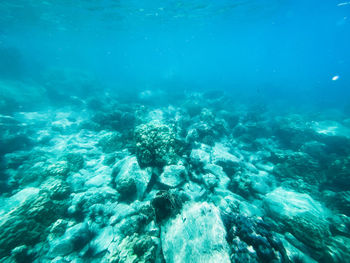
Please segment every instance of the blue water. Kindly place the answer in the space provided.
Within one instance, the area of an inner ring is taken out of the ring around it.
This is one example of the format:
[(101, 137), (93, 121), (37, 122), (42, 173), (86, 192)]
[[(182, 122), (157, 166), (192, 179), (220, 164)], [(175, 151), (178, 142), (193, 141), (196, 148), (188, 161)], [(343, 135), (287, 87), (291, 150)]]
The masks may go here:
[[(15, 49), (19, 57), (18, 62), (20, 69), (11, 76), (16, 78), (19, 73), (22, 77), (37, 78), (48, 68), (72, 67), (91, 73), (104, 82), (119, 87), (162, 87), (171, 85), (175, 89), (222, 89), (239, 94), (257, 94), (267, 99), (292, 97), (291, 102), (295, 102), (303, 98), (309, 103), (324, 101), (334, 104), (345, 103), (349, 100), (350, 27), (349, 20), (350, 5), (341, 1), (284, 1), (77, 1), (73, 3), (69, 1), (2, 1), (0, 7), (2, 14), (0, 19), (1, 47)], [(339, 76), (339, 80), (332, 81), (333, 76)], [(6, 57), (6, 48), (1, 55)]]

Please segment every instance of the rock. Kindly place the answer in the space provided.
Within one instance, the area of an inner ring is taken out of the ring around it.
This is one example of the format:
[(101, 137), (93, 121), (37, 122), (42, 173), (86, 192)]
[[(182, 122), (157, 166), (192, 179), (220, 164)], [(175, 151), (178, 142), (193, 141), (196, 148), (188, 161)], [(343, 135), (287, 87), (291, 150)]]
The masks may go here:
[(16, 263), (20, 263), (31, 262), (34, 260), (34, 255), (30, 254), (26, 245), (22, 245), (22, 246), (17, 247), (12, 250), (11, 253), (12, 257), (14, 258)]
[(104, 251), (106, 251), (113, 240), (114, 236), (113, 226), (108, 226), (101, 230), (101, 231), (91, 242), (90, 244), (93, 248), (93, 256), (97, 255)]
[(226, 239), (226, 232), (223, 224), (221, 220), (219, 210), (213, 205), (205, 202), (203, 203), (194, 203), (185, 205), (180, 215), (176, 216), (176, 218), (169, 220), (165, 225), (161, 227), (161, 238), (163, 254), (166, 262), (202, 262), (215, 262), (230, 263), (229, 252), (229, 248)]
[[(15, 169), (9, 169), (5, 171), (9, 176), (9, 180), (8, 184), (15, 187), (19, 185), (23, 187), (28, 185), (33, 186), (38, 186), (44, 180), (48, 177), (48, 163), (41, 160), (34, 155), (38, 153), (33, 152), (32, 159), (24, 161), (20, 166)], [(48, 158), (46, 155), (44, 158)]]
[(101, 187), (106, 186), (110, 184), (112, 180), (111, 175), (111, 169), (108, 167), (104, 166), (102, 167), (96, 171), (94, 171), (95, 176), (91, 177), (88, 181), (85, 181), (85, 184), (84, 184), (86, 188)]
[(174, 188), (177, 187), (183, 183), (185, 179), (185, 177), (187, 173), (186, 168), (182, 165), (170, 165), (164, 167), (164, 170), (160, 176), (159, 176), (158, 180), (161, 184), (170, 188)]
[(52, 258), (59, 256), (64, 256), (70, 254), (74, 250), (78, 250), (82, 249), (85, 245), (89, 243), (93, 236), (93, 235), (86, 223), (79, 223), (67, 229), (65, 233), (62, 237), (55, 239), (50, 242), (50, 249), (49, 253)]
[(350, 217), (347, 216), (342, 214), (337, 214), (339, 215), (334, 215), (329, 218), (330, 224), (330, 228), (333, 235), (341, 235), (346, 236), (350, 238)]
[(189, 102), (184, 105), (188, 113), (191, 117), (193, 117), (201, 113), (202, 107), (198, 101), (195, 102), (191, 101), (191, 103)]
[(318, 141), (308, 141), (310, 142), (306, 142), (300, 149), (301, 151), (306, 153), (313, 157), (314, 158), (319, 160), (326, 161), (327, 157), (326, 145), (325, 144)]
[(251, 190), (259, 194), (266, 194), (271, 191), (271, 187), (274, 185), (273, 180), (273, 179), (269, 174), (264, 171), (259, 171), (259, 173), (257, 174), (252, 174), (251, 179), (252, 183), (251, 184)]
[(229, 149), (223, 145), (218, 143), (216, 143), (212, 150), (211, 156), (212, 162), (213, 163), (218, 165), (222, 167), (226, 174), (230, 177), (235, 174), (235, 173), (239, 168), (240, 159), (230, 153), (229, 154)]
[(275, 184), (274, 183), (273, 177), (264, 171), (260, 171), (256, 173), (253, 173), (245, 170), (241, 172), (237, 172), (231, 179), (231, 181), (228, 187), (231, 191), (240, 195), (246, 198), (253, 198), (263, 194), (265, 194), (271, 191), (271, 187)]
[(121, 111), (113, 109), (102, 109), (104, 110), (98, 112), (93, 116), (92, 120), (100, 126), (99, 130), (103, 129), (112, 130), (119, 130), (123, 127), (121, 119), (123, 114)]
[(206, 173), (208, 174), (204, 174), (202, 177), (204, 184), (208, 190), (209, 189), (211, 192), (217, 185), (218, 187), (218, 181), (219, 181), (217, 177), (214, 175), (210, 173)]
[(350, 128), (348, 128), (340, 123), (336, 122), (338, 121), (326, 120), (328, 121), (323, 121), (315, 122), (317, 121), (312, 122), (311, 128), (316, 132), (323, 135), (339, 137), (350, 138)]
[(122, 201), (131, 201), (134, 199), (135, 195), (137, 192), (137, 187), (134, 179), (132, 178), (121, 178), (118, 181), (117, 185), (116, 183), (116, 189), (120, 195), (120, 198), (118, 198)]
[(350, 239), (349, 237), (339, 236), (334, 236), (329, 239), (327, 243), (326, 254), (321, 260), (323, 261), (321, 262), (337, 263), (350, 262)]
[(206, 172), (215, 175), (216, 179), (217, 179), (217, 183), (219, 187), (225, 189), (227, 188), (230, 181), (230, 179), (223, 170), (223, 169), (221, 166), (213, 164), (208, 164), (204, 166), (204, 172)]
[(85, 216), (91, 212), (91, 206), (98, 204), (104, 204), (108, 201), (110, 203), (116, 201), (117, 197), (117, 191), (109, 187), (101, 187), (99, 188), (91, 188), (85, 192), (79, 193), (73, 193), (71, 196), (72, 200), (71, 201), (71, 205), (68, 209), (68, 213), (72, 216), (74, 216), (76, 220), (81, 221), (85, 218)]
[(230, 182), (228, 186), (228, 189), (234, 193), (238, 194), (243, 197), (246, 198), (251, 198), (253, 194), (257, 193), (252, 189), (252, 187), (253, 183), (251, 174), (249, 172), (243, 171), (245, 172), (238, 172), (233, 176), (232, 177)]
[(65, 232), (66, 228), (68, 224), (69, 223), (65, 220), (63, 219), (59, 219), (55, 222), (54, 222), (50, 228), (50, 235), (54, 236), (52, 237), (62, 236)]
[(342, 213), (348, 216), (350, 216), (350, 191), (343, 191), (335, 192), (327, 190), (322, 192), (323, 198), (327, 206), (328, 207), (340, 213)]
[(327, 173), (327, 180), (326, 184), (330, 186), (331, 188), (336, 189), (340, 191), (348, 191), (350, 188), (350, 184), (349, 180), (350, 176), (350, 157), (346, 156), (348, 157), (343, 158), (339, 158), (335, 160), (329, 165)]
[(329, 225), (326, 219), (327, 213), (319, 202), (315, 201), (308, 195), (286, 190), (282, 188), (278, 188), (265, 196), (264, 203), (264, 207), (267, 214), (269, 216), (286, 227), (292, 234), (305, 244), (316, 249), (323, 249), (325, 246), (325, 240), (330, 236)]
[(157, 121), (152, 121), (148, 123), (138, 126), (135, 130), (136, 152), (137, 160), (141, 166), (157, 166), (161, 167), (165, 165), (174, 164), (179, 160), (181, 155), (182, 149), (182, 143), (176, 139), (176, 135), (172, 128), (168, 126)]
[(207, 193), (206, 192), (205, 188), (196, 183), (190, 181), (186, 183), (185, 183), (182, 189), (190, 198), (191, 200), (198, 201), (202, 200), (203, 196)]
[(135, 209), (132, 206), (125, 203), (119, 203), (112, 209), (116, 212), (115, 213), (110, 219), (110, 225), (114, 225), (119, 222), (124, 218), (130, 217), (132, 215), (137, 213)]
[(109, 221), (110, 216), (113, 214), (113, 209), (109, 201), (108, 200), (106, 204), (94, 204), (90, 207), (88, 215), (89, 220), (92, 222), (93, 222), (101, 227), (103, 227), (107, 225)]
[(151, 173), (147, 170), (142, 170), (139, 165), (137, 161), (136, 157), (126, 157), (118, 162), (113, 169), (112, 176), (114, 179), (114, 183), (115, 187), (121, 195), (122, 199), (132, 200), (135, 198), (142, 200), (146, 190), (149, 182), (151, 178)]
[(295, 238), (291, 233), (285, 233), (284, 235), (280, 234), (276, 234), (280, 239), (291, 262), (299, 262), (312, 263), (316, 263), (319, 262), (311, 258), (308, 254), (310, 254), (307, 247), (302, 243)]
[(147, 220), (145, 216), (140, 214), (141, 215), (133, 215), (127, 218), (122, 219), (116, 226), (115, 224), (115, 228), (117, 228), (120, 234), (120, 235), (124, 237), (133, 235), (134, 233), (138, 233), (142, 232), (142, 229), (146, 226), (147, 222)]
[(210, 163), (210, 154), (203, 149), (194, 149), (191, 151), (190, 158), (190, 162), (193, 168), (197, 170), (203, 168), (206, 164)]

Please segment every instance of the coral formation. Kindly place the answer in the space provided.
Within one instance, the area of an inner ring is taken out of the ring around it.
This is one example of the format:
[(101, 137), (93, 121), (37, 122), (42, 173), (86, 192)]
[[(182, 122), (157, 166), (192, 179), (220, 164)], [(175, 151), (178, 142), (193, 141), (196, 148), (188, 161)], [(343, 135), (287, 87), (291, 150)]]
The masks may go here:
[(244, 107), (231, 102), (221, 93), (187, 93), (172, 99), (172, 105), (155, 101), (167, 94), (163, 92), (152, 94), (145, 92), (134, 100), (101, 95), (86, 102), (63, 107), (55, 104), (51, 111), (19, 112), (13, 109), (11, 118), (0, 115), (1, 147), (0, 170), (0, 262), (70, 262), (120, 262), (324, 262), (337, 263), (350, 261), (350, 193), (348, 180), (350, 135), (346, 118), (327, 122), (323, 116), (316, 117), (296, 114), (281, 114), (275, 110), (256, 106)]
[(169, 164), (174, 164), (180, 159), (182, 147), (181, 143), (177, 140), (175, 132), (173, 128), (168, 125), (161, 123), (157, 121), (153, 121), (146, 124), (139, 125), (135, 130), (136, 154), (139, 162), (141, 166), (161, 166)]

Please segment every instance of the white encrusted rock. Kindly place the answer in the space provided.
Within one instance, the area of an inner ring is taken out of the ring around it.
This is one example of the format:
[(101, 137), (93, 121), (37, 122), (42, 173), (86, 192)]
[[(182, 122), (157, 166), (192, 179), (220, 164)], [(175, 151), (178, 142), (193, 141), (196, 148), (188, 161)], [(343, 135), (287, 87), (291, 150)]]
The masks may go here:
[[(122, 184), (125, 184), (126, 181), (131, 186), (134, 184), (136, 187), (136, 196), (138, 200), (142, 200), (148, 184), (151, 178), (151, 173), (145, 169), (141, 169), (137, 161), (136, 157), (126, 157), (118, 162), (115, 167), (113, 171), (113, 175), (115, 184), (117, 188)], [(133, 184), (130, 183), (133, 182)]]
[(202, 167), (210, 162), (210, 154), (205, 151), (202, 149), (193, 149), (191, 152), (190, 157), (190, 159), (192, 166), (196, 167), (194, 168)]
[(92, 240), (91, 245), (92, 245), (94, 249), (93, 251), (94, 255), (96, 255), (104, 251), (106, 251), (113, 240), (114, 238), (114, 233), (113, 228), (112, 226), (108, 226), (104, 228), (103, 228), (99, 234)]
[(185, 206), (180, 214), (175, 218), (167, 222), (161, 229), (161, 234), (162, 248), (165, 260), (168, 263), (196, 262), (205, 263), (219, 262), (222, 263), (230, 263), (229, 254), (229, 248), (226, 239), (226, 232), (220, 216), (219, 210), (214, 205), (204, 202), (202, 203), (193, 203)]
[(174, 188), (180, 185), (184, 181), (186, 174), (186, 168), (182, 165), (170, 165), (165, 167), (163, 172), (159, 177), (158, 179), (161, 184), (165, 185), (170, 188)]
[(283, 225), (300, 241), (307, 245), (317, 249), (323, 249), (325, 246), (325, 241), (330, 235), (329, 224), (327, 220), (327, 212), (320, 203), (312, 199), (309, 195), (286, 190), (280, 187), (266, 195), (263, 203), (266, 214), (272, 218), (278, 223)]

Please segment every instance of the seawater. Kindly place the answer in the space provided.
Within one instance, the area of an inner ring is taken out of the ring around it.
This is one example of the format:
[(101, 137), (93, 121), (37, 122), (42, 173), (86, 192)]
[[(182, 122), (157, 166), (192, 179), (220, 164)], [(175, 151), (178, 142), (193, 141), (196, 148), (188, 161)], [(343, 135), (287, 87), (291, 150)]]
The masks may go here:
[(207, 0), (170, 1), (146, 0), (60, 1), (2, 0), (0, 7), (0, 262), (346, 262), (350, 261), (350, 78), (350, 1)]

